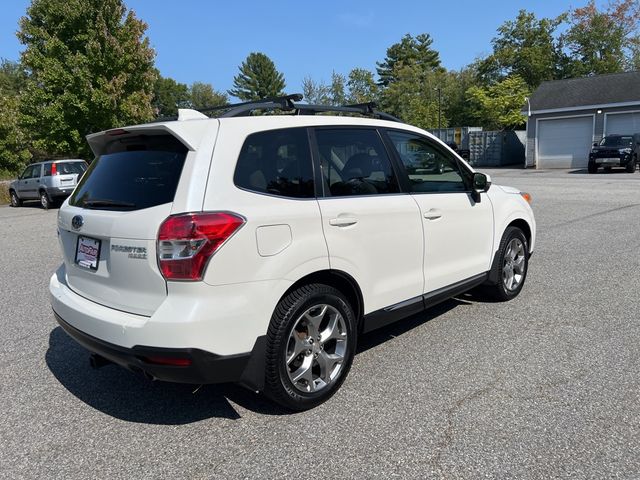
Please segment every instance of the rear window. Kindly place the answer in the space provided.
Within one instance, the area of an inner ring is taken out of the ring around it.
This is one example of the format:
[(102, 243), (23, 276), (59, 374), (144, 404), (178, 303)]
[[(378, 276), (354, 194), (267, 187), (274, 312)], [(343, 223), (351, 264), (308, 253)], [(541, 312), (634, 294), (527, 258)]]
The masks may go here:
[(56, 162), (56, 169), (58, 174), (76, 174), (80, 175), (87, 170), (87, 165), (83, 162)]
[(188, 149), (172, 136), (141, 136), (118, 140), (109, 145), (106, 152), (92, 162), (70, 199), (69, 205), (92, 209), (125, 211), (138, 210), (168, 203), (173, 201)]

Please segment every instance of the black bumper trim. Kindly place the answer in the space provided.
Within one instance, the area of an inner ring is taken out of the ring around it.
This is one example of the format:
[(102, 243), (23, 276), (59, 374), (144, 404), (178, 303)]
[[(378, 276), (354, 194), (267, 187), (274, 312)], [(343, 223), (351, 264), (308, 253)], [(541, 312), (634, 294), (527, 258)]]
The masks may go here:
[[(54, 311), (57, 321), (69, 336), (86, 349), (103, 357), (111, 362), (119, 365), (131, 371), (144, 374), (158, 380), (181, 383), (202, 384), (236, 382), (245, 380), (251, 368), (247, 368), (252, 356), (252, 352), (225, 356), (215, 354), (198, 349), (188, 348), (165, 348), (145, 346), (136, 346), (128, 348), (109, 343), (85, 333), (70, 325)], [(142, 359), (153, 356), (188, 358), (193, 362), (188, 366), (172, 366), (152, 364)], [(256, 342), (256, 346), (261, 343), (262, 336)]]

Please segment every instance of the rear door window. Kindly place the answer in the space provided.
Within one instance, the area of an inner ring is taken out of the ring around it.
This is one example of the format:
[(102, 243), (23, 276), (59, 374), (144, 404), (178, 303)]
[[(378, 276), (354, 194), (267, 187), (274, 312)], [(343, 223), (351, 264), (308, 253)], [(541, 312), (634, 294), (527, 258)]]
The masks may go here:
[(399, 184), (382, 141), (376, 129), (350, 128), (328, 129), (321, 128), (315, 132), (322, 171), (325, 184), (325, 196), (352, 196), (390, 194), (399, 192)]
[[(128, 211), (143, 209), (172, 202), (178, 185), (187, 152), (186, 147), (173, 137), (166, 135), (150, 136), (130, 137), (115, 141), (107, 147), (107, 151), (94, 160), (71, 197), (68, 204), (89, 209)], [(70, 162), (63, 165), (70, 165), (82, 173), (83, 162)]]
[(306, 128), (292, 128), (259, 132), (248, 136), (241, 150), (234, 175), (234, 184), (240, 188), (260, 193), (293, 198), (311, 198), (315, 197), (313, 170)]

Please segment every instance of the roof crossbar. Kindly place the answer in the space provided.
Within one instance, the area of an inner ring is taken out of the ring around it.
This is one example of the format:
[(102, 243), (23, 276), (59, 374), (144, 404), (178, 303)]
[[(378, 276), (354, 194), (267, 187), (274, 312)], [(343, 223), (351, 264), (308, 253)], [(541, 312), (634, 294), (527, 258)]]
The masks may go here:
[[(289, 95), (273, 97), (233, 104), (197, 109), (196, 110), (203, 113), (221, 111), (225, 111), (218, 116), (221, 118), (229, 118), (247, 116), (251, 115), (253, 111), (260, 110), (271, 110), (294, 111), (294, 115), (314, 115), (317, 113), (329, 112), (358, 114), (396, 122), (402, 122), (401, 120), (387, 113), (376, 110), (377, 104), (374, 102), (370, 102), (337, 106), (293, 103), (303, 100), (303, 95), (298, 93)], [(176, 117), (165, 117), (155, 120), (160, 121), (174, 120)]]

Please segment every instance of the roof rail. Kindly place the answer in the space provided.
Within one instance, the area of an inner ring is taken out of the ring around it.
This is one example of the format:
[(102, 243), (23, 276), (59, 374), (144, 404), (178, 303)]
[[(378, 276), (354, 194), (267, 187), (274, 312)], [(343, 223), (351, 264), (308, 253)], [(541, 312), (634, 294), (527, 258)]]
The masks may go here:
[[(263, 99), (219, 106), (196, 109), (199, 112), (204, 113), (220, 111), (225, 111), (218, 117), (225, 118), (248, 116), (254, 111), (259, 110), (273, 110), (294, 111), (296, 115), (314, 115), (317, 113), (329, 112), (358, 114), (396, 122), (402, 122), (401, 120), (387, 113), (376, 110), (377, 106), (376, 102), (370, 102), (337, 106), (305, 104), (293, 103), (303, 100), (303, 95), (298, 93), (287, 95), (267, 98)], [(161, 117), (154, 121), (162, 121), (175, 120), (175, 117)]]

